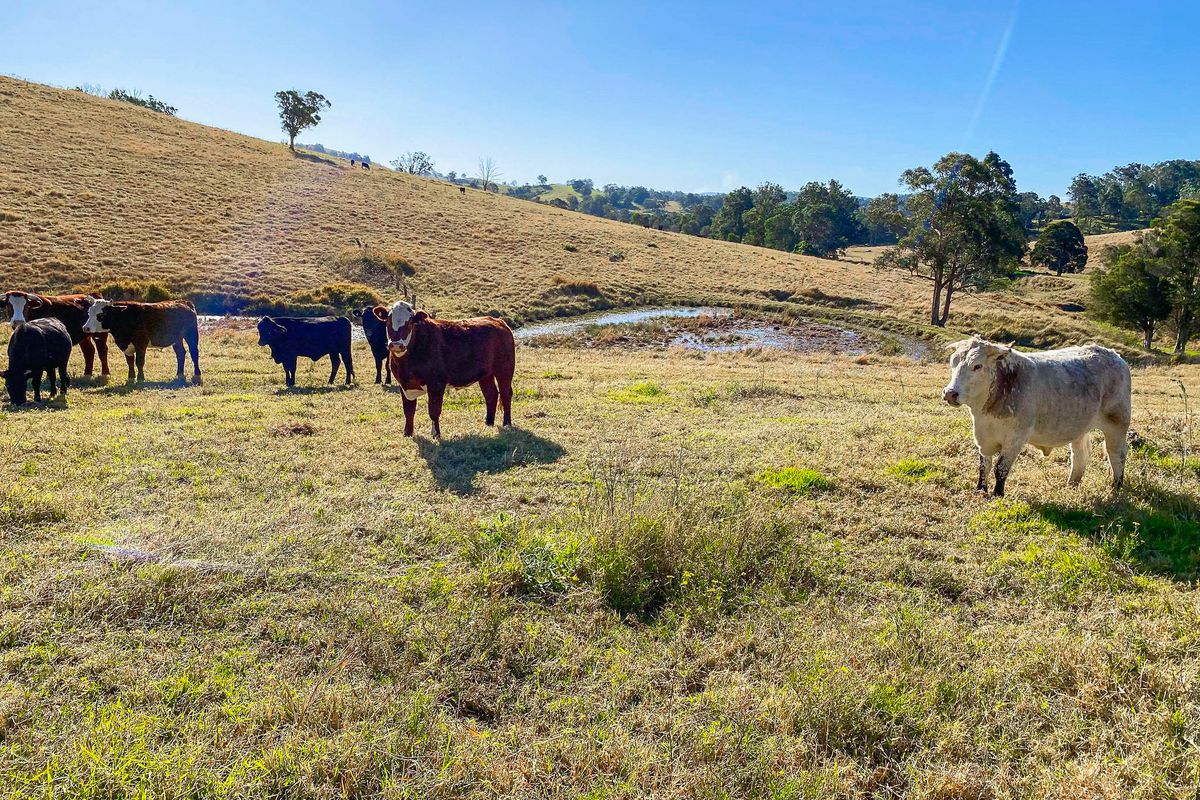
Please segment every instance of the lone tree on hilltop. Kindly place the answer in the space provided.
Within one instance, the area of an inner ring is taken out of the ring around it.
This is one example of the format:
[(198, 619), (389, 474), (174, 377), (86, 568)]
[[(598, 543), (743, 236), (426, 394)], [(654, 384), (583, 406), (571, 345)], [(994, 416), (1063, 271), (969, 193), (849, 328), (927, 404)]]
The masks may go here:
[(1083, 235), (1075, 224), (1068, 220), (1056, 220), (1044, 228), (1038, 237), (1030, 257), (1031, 265), (1054, 271), (1061, 276), (1064, 272), (1073, 273), (1082, 272), (1088, 260), (1088, 250)]
[(502, 176), (494, 159), (490, 157), (480, 158), (478, 164), (478, 180), (481, 182), (483, 190), (488, 191), (490, 186), (496, 186), (497, 191), (496, 181)]
[(422, 151), (411, 151), (390, 162), (395, 170), (415, 175), (430, 175), (435, 170), (435, 164), (432, 158), (426, 153)]
[(932, 283), (931, 324), (945, 327), (953, 293), (983, 287), (1017, 263), (1026, 251), (1025, 233), (1019, 218), (1019, 203), (1010, 165), (993, 152), (980, 160), (966, 154), (950, 153), (938, 160), (932, 168), (920, 167), (905, 171), (901, 180), (910, 193), (905, 203), (910, 225), (898, 245), (875, 262), (878, 267), (902, 269)]
[(295, 152), (294, 142), (296, 137), (301, 131), (315, 126), (321, 121), (321, 112), (332, 105), (322, 94), (310, 91), (302, 94), (296, 90), (280, 90), (275, 95), (280, 111), (281, 127), (289, 135), (289, 148)]
[(543, 186), (548, 184), (548, 178), (544, 175), (539, 174), (537, 177), (538, 184)]

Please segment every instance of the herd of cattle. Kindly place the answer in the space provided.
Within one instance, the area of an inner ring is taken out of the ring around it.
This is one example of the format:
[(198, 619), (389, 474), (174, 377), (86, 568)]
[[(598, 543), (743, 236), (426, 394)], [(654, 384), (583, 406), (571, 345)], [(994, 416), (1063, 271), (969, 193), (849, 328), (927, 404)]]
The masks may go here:
[[(0, 296), (13, 329), (8, 348), (9, 363), (2, 374), (12, 403), (19, 405), (26, 401), (26, 384), (32, 383), (35, 401), (39, 401), (43, 375), (49, 374), (50, 396), (68, 390), (67, 363), (73, 347), (78, 344), (85, 360), (84, 376), (92, 376), (98, 354), (102, 376), (109, 376), (108, 345), (109, 336), (126, 357), (129, 383), (143, 380), (146, 349), (172, 347), (177, 357), (176, 380), (184, 380), (185, 355), (190, 354), (196, 385), (202, 381), (199, 360), (199, 322), (194, 304), (180, 300), (151, 303), (107, 300), (96, 295), (81, 294), (50, 296), (10, 290)], [(487, 317), (455, 321), (434, 319), (404, 299), (389, 307), (371, 305), (358, 312), (376, 364), (376, 383), (380, 382), (384, 362), (388, 364), (387, 382), (394, 380), (401, 390), (407, 436), (412, 436), (418, 398), (425, 393), (434, 436), (440, 436), (440, 416), (446, 387), (462, 387), (478, 382), (486, 403), (486, 423), (493, 426), (498, 403), (503, 405), (503, 425), (511, 425), (512, 380), (515, 368), (515, 344), (512, 332), (503, 320)], [(264, 317), (258, 324), (259, 344), (268, 347), (274, 361), (283, 366), (287, 386), (294, 386), (297, 360), (302, 357), (316, 360), (329, 355), (332, 365), (330, 384), (344, 361), (347, 385), (354, 377), (350, 320), (345, 317)]]
[[(945, 403), (970, 409), (979, 457), (978, 489), (987, 493), (994, 462), (994, 494), (1001, 497), (1013, 462), (1027, 443), (1047, 454), (1054, 448), (1068, 446), (1071, 454), (1070, 485), (1079, 484), (1087, 464), (1089, 431), (1099, 428), (1103, 434), (1115, 492), (1122, 486), (1131, 413), (1131, 377), (1128, 365), (1116, 352), (1094, 344), (1038, 353), (1024, 353), (977, 338), (952, 344), (950, 384), (942, 391)], [(194, 306), (185, 300), (152, 303), (112, 301), (90, 294), (47, 296), (11, 290), (0, 296), (13, 329), (3, 376), (12, 404), (25, 403), (27, 382), (32, 382), (35, 401), (39, 401), (43, 374), (48, 374), (51, 396), (68, 388), (67, 362), (75, 344), (84, 355), (86, 377), (92, 375), (97, 354), (102, 374), (107, 376), (109, 336), (128, 360), (128, 382), (143, 381), (147, 347), (175, 349), (178, 380), (184, 380), (185, 354), (191, 354), (195, 383), (200, 384), (198, 317)], [(486, 404), (486, 424), (494, 425), (498, 403), (503, 406), (503, 425), (510, 425), (515, 353), (514, 334), (503, 320), (489, 316), (454, 321), (435, 319), (406, 299), (389, 306), (368, 306), (357, 312), (376, 364), (376, 382), (394, 380), (400, 391), (405, 417), (404, 436), (413, 436), (417, 399), (426, 394), (434, 437), (440, 437), (440, 417), (445, 389), (478, 383)], [(297, 359), (331, 357), (330, 384), (344, 362), (346, 384), (354, 380), (350, 319), (330, 316), (317, 318), (263, 317), (258, 324), (259, 344), (268, 347), (274, 361), (283, 366), (286, 385), (294, 387)]]

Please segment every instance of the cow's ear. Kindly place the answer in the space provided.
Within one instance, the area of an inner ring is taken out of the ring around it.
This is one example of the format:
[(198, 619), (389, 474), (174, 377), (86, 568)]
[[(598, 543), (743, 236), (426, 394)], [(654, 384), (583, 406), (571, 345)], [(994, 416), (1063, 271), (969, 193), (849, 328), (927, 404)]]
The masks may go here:
[(77, 299), (72, 301), (72, 305), (81, 310), (87, 310), (90, 304), (86, 302), (82, 299)]
[(425, 310), (417, 311), (413, 318), (413, 322), (420, 322), (429, 319), (429, 315)]
[(30, 309), (38, 309), (45, 305), (44, 300), (39, 296), (32, 294), (28, 294), (27, 299)]
[(112, 303), (109, 308), (121, 310), (128, 308), (128, 303)]
[(386, 323), (388, 322), (387, 310), (383, 305), (372, 307), (371, 311), (374, 317), (381, 322)]

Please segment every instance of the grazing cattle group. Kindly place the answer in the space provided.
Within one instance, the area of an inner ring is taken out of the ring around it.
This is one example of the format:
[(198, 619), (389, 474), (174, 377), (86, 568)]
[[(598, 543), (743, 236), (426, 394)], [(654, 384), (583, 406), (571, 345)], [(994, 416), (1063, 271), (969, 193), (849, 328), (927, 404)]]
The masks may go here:
[[(994, 475), (994, 495), (1002, 496), (1015, 459), (1027, 443), (1048, 455), (1053, 448), (1068, 446), (1071, 454), (1069, 485), (1079, 485), (1087, 466), (1089, 433), (1098, 428), (1103, 435), (1115, 492), (1123, 485), (1131, 411), (1131, 377), (1129, 365), (1114, 351), (1094, 344), (1031, 354), (975, 337), (952, 345), (951, 377), (941, 396), (950, 405), (968, 407), (978, 454), (978, 490), (987, 494), (990, 475)], [(35, 401), (40, 401), (43, 375), (48, 375), (51, 397), (68, 387), (67, 367), (72, 349), (77, 344), (85, 357), (84, 375), (92, 375), (97, 352), (103, 375), (108, 376), (107, 343), (110, 336), (128, 360), (128, 383), (143, 382), (146, 349), (173, 347), (177, 361), (176, 380), (184, 381), (185, 354), (191, 353), (194, 384), (200, 384), (198, 316), (192, 302), (177, 300), (151, 303), (107, 300), (95, 294), (45, 295), (9, 290), (0, 297), (13, 330), (9, 341), (7, 370), (0, 372), (13, 405), (23, 405), (31, 381)], [(499, 405), (504, 426), (510, 426), (516, 349), (512, 331), (502, 319), (489, 317), (442, 321), (415, 307), (415, 295), (388, 306), (366, 306), (357, 312), (376, 365), (375, 383), (395, 383), (400, 392), (405, 419), (404, 436), (413, 436), (417, 400), (425, 394), (434, 437), (440, 437), (440, 418), (446, 388), (478, 384), (485, 402), (487, 426), (494, 426)], [(346, 317), (264, 317), (258, 322), (259, 345), (268, 347), (273, 360), (284, 367), (285, 386), (295, 387), (297, 359), (331, 358), (330, 384), (344, 361), (346, 385), (354, 381), (351, 323)]]

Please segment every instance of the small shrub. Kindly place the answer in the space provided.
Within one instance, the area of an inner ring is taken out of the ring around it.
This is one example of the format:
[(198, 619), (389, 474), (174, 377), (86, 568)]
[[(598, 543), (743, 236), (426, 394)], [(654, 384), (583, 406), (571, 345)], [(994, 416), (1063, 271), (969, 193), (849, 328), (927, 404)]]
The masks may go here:
[(567, 294), (597, 297), (601, 295), (602, 291), (597, 282), (570, 278), (561, 275), (557, 275), (552, 278), (552, 282), (560, 289)]
[(350, 276), (362, 275), (366, 277), (385, 276), (391, 280), (398, 291), (404, 286), (406, 280), (417, 273), (416, 267), (408, 257), (396, 250), (356, 246), (342, 249), (335, 258), (335, 264), (341, 273)]
[(373, 288), (360, 284), (341, 282), (324, 285), (314, 290), (301, 290), (292, 294), (289, 299), (292, 304), (326, 306), (342, 310), (355, 310), (367, 305), (378, 305), (383, 303), (383, 298)]
[(110, 300), (123, 300), (141, 302), (159, 302), (176, 298), (175, 294), (167, 287), (161, 283), (131, 280), (117, 280), (104, 285), (95, 290), (104, 298)]
[(564, 251), (571, 252), (578, 252), (578, 247), (573, 244), (563, 244), (562, 246)]
[(23, 218), (15, 212), (5, 209), (0, 209), (0, 222), (13, 222), (18, 221)]
[(791, 467), (765, 470), (758, 475), (758, 481), (772, 488), (784, 490), (792, 494), (805, 496), (817, 492), (826, 491), (833, 488), (833, 481), (816, 470)]

